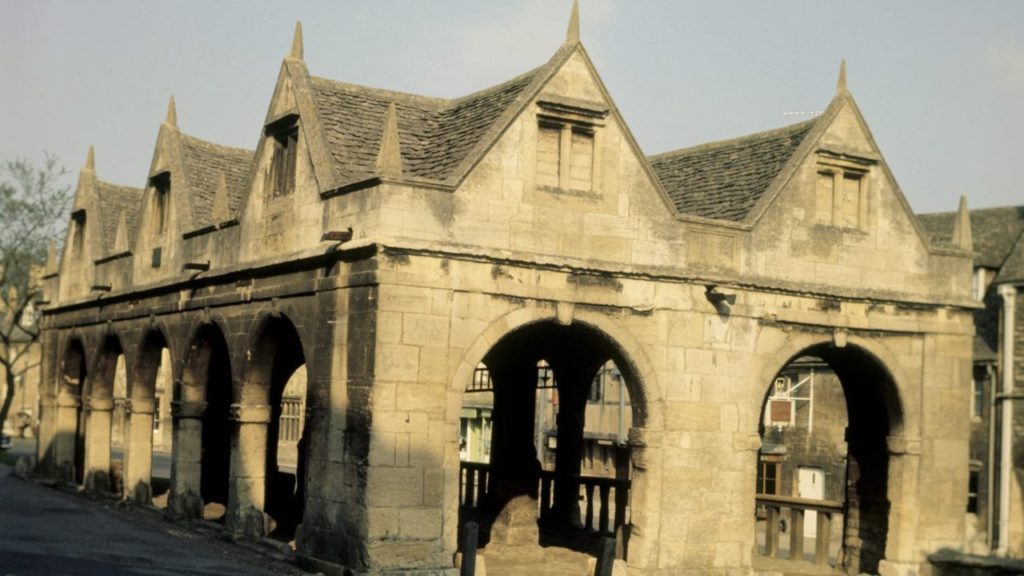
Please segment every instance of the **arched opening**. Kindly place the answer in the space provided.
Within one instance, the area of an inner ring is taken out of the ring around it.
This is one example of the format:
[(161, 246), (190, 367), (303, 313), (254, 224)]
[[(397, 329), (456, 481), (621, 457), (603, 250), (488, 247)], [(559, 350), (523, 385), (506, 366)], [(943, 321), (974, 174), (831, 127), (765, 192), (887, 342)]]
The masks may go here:
[(516, 565), (531, 555), (522, 553), (522, 547), (545, 546), (545, 563), (561, 563), (566, 571), (586, 566), (586, 557), (597, 554), (602, 538), (618, 537), (620, 555), (625, 557), (630, 513), (629, 495), (631, 476), (629, 429), (643, 425), (642, 394), (638, 378), (619, 347), (602, 332), (580, 323), (568, 325), (539, 321), (505, 335), (483, 357), (465, 391), (460, 422), (460, 526), (471, 520), (480, 526), (479, 543), (487, 550), (488, 564)]
[(762, 557), (837, 567), (849, 574), (876, 573), (885, 554), (891, 505), (888, 487), (890, 456), (887, 439), (902, 429), (902, 410), (893, 378), (877, 358), (858, 346), (835, 347), (827, 343), (807, 348), (789, 360), (770, 383), (764, 400), (760, 429), (762, 444), (757, 463), (757, 548)]
[(85, 473), (85, 414), (82, 408), (82, 391), (87, 375), (84, 346), (78, 338), (70, 341), (62, 362), (60, 388), (58, 392), (58, 403), (57, 444), (60, 449), (56, 460), (65, 470), (62, 476), (79, 484), (84, 483)]
[(139, 502), (150, 503), (161, 508), (166, 507), (170, 482), (170, 446), (161, 446), (159, 450), (154, 450), (155, 438), (162, 437), (162, 429), (167, 409), (166, 392), (171, 391), (171, 370), (170, 355), (165, 337), (159, 330), (152, 330), (144, 337), (135, 366), (128, 384), (128, 397), (129, 427), (126, 451), (124, 481), (124, 496)]
[(174, 441), (175, 449), (170, 508), (177, 514), (214, 521), (223, 522), (228, 504), (231, 443), (230, 407), (232, 399), (232, 375), (229, 351), (222, 332), (216, 324), (204, 324), (198, 329), (189, 349), (180, 385), (174, 392)]
[(115, 460), (112, 448), (114, 401), (114, 397), (119, 366), (123, 378), (124, 360), (123, 348), (117, 336), (111, 334), (106, 337), (100, 351), (93, 377), (89, 379), (89, 392), (85, 402), (87, 410), (86, 457), (86, 487), (91, 490), (106, 492), (113, 491), (120, 493), (120, 482), (122, 473), (121, 458)]
[[(264, 528), (269, 536), (288, 542), (293, 541), (296, 528), (302, 521), (305, 498), (305, 416), (307, 395), (305, 358), (299, 336), (291, 322), (281, 316), (266, 321), (253, 347), (247, 376), (237, 395), (240, 415), (237, 428), (239, 453), (238, 467), (256, 471), (245, 479), (233, 469), (232, 476), (238, 481), (262, 481), (263, 505), (258, 502), (243, 503), (263, 510), (269, 518)], [(245, 415), (248, 410), (259, 417)]]

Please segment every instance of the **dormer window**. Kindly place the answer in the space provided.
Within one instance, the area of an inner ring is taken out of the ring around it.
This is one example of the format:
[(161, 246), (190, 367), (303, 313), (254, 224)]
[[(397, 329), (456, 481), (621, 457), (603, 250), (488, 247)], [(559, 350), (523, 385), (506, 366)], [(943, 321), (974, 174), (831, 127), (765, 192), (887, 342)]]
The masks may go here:
[(290, 195), (295, 189), (298, 140), (298, 130), (297, 117), (292, 114), (267, 126), (266, 132), (273, 147), (270, 168), (268, 173), (267, 188), (271, 197), (280, 197)]
[(538, 118), (538, 132), (536, 154), (536, 182), (539, 187), (591, 193), (595, 188), (595, 140), (601, 121), (608, 112), (607, 108), (595, 103), (582, 102), (550, 97), (537, 103), (542, 111)]
[(165, 231), (167, 225), (168, 207), (168, 203), (170, 191), (170, 174), (165, 172), (151, 178), (151, 191), (149, 211), (149, 219), (151, 232), (155, 236), (162, 235)]
[(86, 220), (86, 214), (85, 210), (78, 210), (72, 213), (71, 254), (73, 258), (81, 258), (84, 247), (84, 235)]

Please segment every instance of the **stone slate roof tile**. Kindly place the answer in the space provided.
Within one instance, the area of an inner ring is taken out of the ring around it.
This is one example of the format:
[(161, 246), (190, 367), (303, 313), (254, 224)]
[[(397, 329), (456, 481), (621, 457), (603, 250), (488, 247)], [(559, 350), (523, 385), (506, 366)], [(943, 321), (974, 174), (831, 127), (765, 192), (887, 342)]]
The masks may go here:
[(538, 69), (491, 88), (454, 100), (426, 97), (365, 87), (311, 76), (314, 95), (322, 126), (336, 170), (343, 181), (353, 181), (372, 176), (377, 172), (375, 164), (381, 141), (385, 115), (389, 104), (394, 103), (396, 108), (404, 175), (442, 181), (455, 175), (455, 171), (501, 116), (524, 92), (536, 75)]
[(1004, 263), (1003, 267), (995, 280), (995, 283), (1024, 283), (1024, 231), (1017, 238), (1014, 246)]
[[(1013, 246), (1015, 240), (1024, 230), (1024, 206), (979, 209), (969, 210), (976, 265), (996, 269), (1002, 267)], [(933, 244), (942, 246), (951, 244), (954, 225), (957, 212), (944, 212), (942, 213), (919, 214), (918, 218)]]
[(741, 221), (748, 215), (817, 122), (818, 118), (770, 131), (729, 140), (705, 144), (649, 157), (650, 165), (679, 212), (720, 220)]
[(123, 212), (125, 216), (129, 242), (133, 241), (138, 228), (143, 190), (97, 180), (97, 196), (99, 200), (100, 224), (101, 257), (112, 256), (115, 243), (118, 224)]
[(224, 174), (228, 193), (228, 207), (230, 215), (237, 213), (247, 182), (255, 151), (223, 146), (183, 134), (181, 140), (185, 175), (191, 188), (192, 228), (198, 230), (217, 223), (211, 221), (211, 213), (217, 191), (220, 174)]

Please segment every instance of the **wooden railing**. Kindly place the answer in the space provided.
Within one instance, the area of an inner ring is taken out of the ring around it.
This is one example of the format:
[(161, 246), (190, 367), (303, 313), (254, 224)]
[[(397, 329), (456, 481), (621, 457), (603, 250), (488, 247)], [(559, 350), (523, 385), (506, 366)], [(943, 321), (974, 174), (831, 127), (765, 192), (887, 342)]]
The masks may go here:
[(459, 498), (460, 506), (468, 508), (476, 508), (487, 493), (490, 473), (490, 463), (460, 462), (460, 486)]
[[(614, 534), (618, 528), (628, 522), (627, 515), (631, 480), (586, 476), (569, 477), (569, 481), (576, 483), (584, 498), (582, 520), (584, 529), (607, 534)], [(460, 462), (460, 480), (459, 502), (463, 508), (476, 508), (489, 489), (490, 473), (490, 465), (484, 463)], [(540, 494), (539, 512), (541, 519), (548, 519), (554, 506), (553, 497), (555, 484), (558, 479), (554, 471), (541, 471), (539, 482)]]
[(842, 502), (827, 500), (811, 500), (792, 497), (765, 495), (756, 496), (756, 506), (765, 508), (766, 514), (765, 543), (764, 555), (770, 557), (779, 557), (780, 521), (783, 517), (783, 510), (789, 510), (789, 523), (790, 537), (789, 556), (791, 560), (804, 561), (804, 523), (805, 513), (809, 511), (817, 512), (814, 562), (818, 565), (828, 565), (832, 517), (843, 512)]

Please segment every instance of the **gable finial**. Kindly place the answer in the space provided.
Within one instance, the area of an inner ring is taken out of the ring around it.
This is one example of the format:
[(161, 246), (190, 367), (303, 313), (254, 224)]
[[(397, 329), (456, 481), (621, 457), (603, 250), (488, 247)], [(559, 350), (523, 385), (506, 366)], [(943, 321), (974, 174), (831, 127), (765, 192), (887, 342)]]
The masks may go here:
[(578, 0), (573, 0), (573, 5), (566, 35), (566, 44), (573, 44), (580, 41), (579, 18), (579, 4)]
[(176, 107), (175, 100), (173, 94), (169, 98), (166, 116), (165, 120), (165, 124), (173, 127), (177, 127), (177, 120)]
[(377, 170), (381, 176), (398, 177), (402, 176), (402, 163), (397, 118), (397, 110), (395, 104), (391, 103), (388, 108), (385, 116), (384, 125), (380, 147), (376, 163)]
[(87, 170), (95, 170), (94, 148), (91, 144), (88, 150), (86, 162), (84, 168)]
[(223, 172), (219, 173), (217, 188), (214, 197), (211, 213), (212, 224), (222, 224), (230, 219), (228, 203), (228, 196), (226, 178)]
[(845, 58), (843, 58), (840, 65), (839, 74), (837, 84), (837, 92), (842, 93), (847, 92), (847, 81), (846, 66), (846, 62)]
[(952, 241), (954, 245), (966, 251), (973, 251), (973, 243), (972, 230), (966, 196), (961, 195), (956, 219), (954, 225)]
[(291, 58), (302, 60), (304, 56), (304, 51), (302, 29), (301, 21), (296, 22), (291, 50), (289, 56)]

